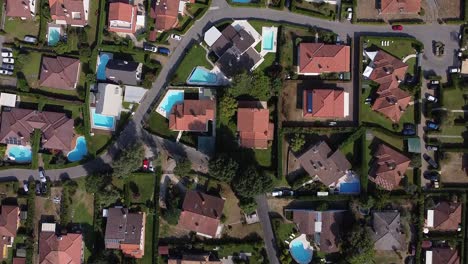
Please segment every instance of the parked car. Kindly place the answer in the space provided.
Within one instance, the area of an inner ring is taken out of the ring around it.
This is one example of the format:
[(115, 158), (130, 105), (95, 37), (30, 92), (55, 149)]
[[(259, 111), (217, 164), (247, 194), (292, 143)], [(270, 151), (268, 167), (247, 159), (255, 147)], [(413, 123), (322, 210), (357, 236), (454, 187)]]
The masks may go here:
[(367, 97), (365, 100), (365, 104), (371, 104), (372, 100), (372, 98), (371, 97)]
[(41, 193), (41, 189), (40, 182), (36, 182), (35, 190), (36, 194), (36, 195), (40, 195)]
[(459, 73), (460, 72), (460, 68), (456, 67), (449, 67), (449, 73)]
[(180, 41), (182, 37), (179, 35), (175, 34), (171, 34), (170, 36), (172, 39)]
[(430, 156), (425, 153), (424, 152), (423, 157), (424, 159), (432, 168), (437, 169), (438, 169), (438, 165)]
[(440, 126), (438, 126), (440, 125), (432, 121), (427, 121), (426, 125), (429, 130), (438, 130)]
[(158, 47), (157, 50), (158, 53), (165, 55), (169, 55), (170, 53), (170, 49), (169, 49), (165, 47)]
[(45, 171), (41, 168), (39, 168), (39, 176), (40, 182), (45, 183), (47, 180), (45, 176)]
[(438, 150), (438, 146), (432, 145), (426, 145), (426, 150), (431, 151), (437, 151)]
[(279, 197), (283, 195), (283, 192), (281, 191), (274, 191), (270, 194), (274, 197)]
[(440, 187), (439, 182), (437, 179), (436, 181), (432, 181), (432, 187), (436, 189), (438, 189)]
[(147, 43), (145, 43), (144, 46), (144, 50), (147, 51), (154, 52), (155, 54), (158, 50), (158, 48), (157, 47)]
[(150, 161), (149, 164), (148, 170), (152, 172), (154, 172), (154, 170), (153, 161)]
[(423, 175), (425, 179), (432, 181), (434, 181), (439, 180), (440, 176), (440, 174), (436, 171), (425, 171)]
[(8, 63), (13, 64), (14, 63), (14, 59), (12, 58), (3, 58), (3, 63)]
[(438, 100), (437, 98), (432, 95), (431, 95), (427, 93), (425, 95), (426, 100), (430, 102), (436, 103)]
[(14, 70), (14, 65), (12, 64), (2, 64), (2, 69), (10, 70)]
[(143, 162), (142, 166), (143, 170), (148, 170), (149, 166), (149, 160), (148, 159), (144, 159)]
[(41, 188), (41, 194), (44, 195), (47, 193), (47, 183), (44, 182), (40, 184)]
[(401, 25), (393, 25), (392, 28), (392, 30), (396, 31), (400, 31), (403, 30), (403, 26)]
[(431, 79), (430, 84), (435, 85), (439, 85), (440, 83), (440, 81), (438, 80), (432, 80)]
[(28, 182), (26, 181), (24, 181), (23, 185), (23, 189), (25, 193), (28, 193), (29, 189)]
[(1, 53), (2, 57), (7, 58), (13, 57), (13, 53), (11, 52), (3, 52)]
[(5, 70), (0, 70), (0, 74), (3, 75), (13, 75), (13, 71)]
[(294, 191), (293, 190), (289, 190), (285, 189), (287, 190), (282, 190), (283, 194), (283, 196), (293, 196), (294, 195)]
[(23, 40), (25, 42), (35, 44), (37, 43), (37, 38), (32, 36), (25, 36)]
[(416, 126), (414, 124), (410, 123), (404, 123), (403, 126), (402, 134), (406, 136), (408, 136), (415, 135), (416, 133)]
[(348, 14), (347, 19), (349, 21), (351, 21), (353, 16), (353, 12), (352, 8), (348, 8), (347, 10)]

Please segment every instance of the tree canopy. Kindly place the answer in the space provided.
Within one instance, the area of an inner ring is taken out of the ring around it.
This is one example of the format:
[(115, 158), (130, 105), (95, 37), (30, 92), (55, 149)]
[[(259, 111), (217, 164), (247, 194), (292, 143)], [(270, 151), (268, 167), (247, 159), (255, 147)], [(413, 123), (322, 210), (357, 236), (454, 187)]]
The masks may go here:
[(233, 159), (226, 154), (223, 154), (210, 161), (209, 166), (209, 173), (211, 176), (220, 180), (229, 184), (236, 175), (239, 167), (239, 164)]
[(226, 94), (221, 98), (219, 106), (220, 117), (221, 119), (222, 120), (227, 123), (232, 119), (235, 114), (237, 110), (237, 100), (232, 96), (228, 94)]
[(362, 264), (373, 263), (374, 255), (374, 246), (368, 233), (366, 229), (356, 224), (351, 231), (345, 238), (343, 247), (342, 247), (347, 260), (351, 264)]
[(175, 168), (174, 169), (174, 174), (181, 177), (186, 176), (191, 173), (192, 168), (192, 164), (190, 160), (184, 158), (178, 161)]
[(305, 135), (303, 134), (294, 134), (293, 138), (291, 140), (290, 146), (294, 153), (295, 152), (299, 152), (303, 147), (306, 142), (305, 141)]
[(270, 188), (272, 184), (272, 180), (269, 176), (262, 172), (259, 172), (256, 167), (252, 165), (252, 166), (247, 167), (244, 171), (240, 173), (234, 178), (233, 182), (232, 187), (236, 193), (240, 196), (245, 197), (253, 197), (258, 194), (266, 192)]
[(123, 150), (118, 157), (112, 164), (113, 172), (114, 176), (121, 178), (128, 178), (129, 174), (139, 169), (144, 158), (144, 150), (143, 146), (140, 142), (139, 144), (135, 144)]
[(232, 84), (228, 91), (233, 97), (245, 96), (249, 96), (259, 100), (265, 101), (269, 99), (271, 94), (271, 85), (269, 77), (264, 74), (263, 71), (255, 71), (252, 73), (242, 73), (235, 76), (233, 78)]

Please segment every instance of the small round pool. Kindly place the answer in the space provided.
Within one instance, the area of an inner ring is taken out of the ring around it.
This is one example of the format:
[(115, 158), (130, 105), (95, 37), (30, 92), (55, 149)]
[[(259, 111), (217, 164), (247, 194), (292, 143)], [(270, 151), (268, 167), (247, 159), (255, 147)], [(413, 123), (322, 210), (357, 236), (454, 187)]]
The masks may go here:
[(8, 151), (8, 155), (9, 159), (19, 163), (28, 163), (32, 161), (32, 152), (30, 148), (20, 145), (15, 145), (10, 147)]
[(309, 242), (306, 240), (306, 236), (304, 234), (293, 240), (290, 244), (290, 252), (295, 261), (299, 263), (300, 264), (308, 264), (312, 261), (313, 251), (312, 247), (311, 247)]
[(74, 162), (82, 160), (87, 153), (87, 147), (86, 140), (84, 136), (81, 136), (77, 138), (75, 147), (72, 151), (68, 153), (67, 157), (70, 162)]

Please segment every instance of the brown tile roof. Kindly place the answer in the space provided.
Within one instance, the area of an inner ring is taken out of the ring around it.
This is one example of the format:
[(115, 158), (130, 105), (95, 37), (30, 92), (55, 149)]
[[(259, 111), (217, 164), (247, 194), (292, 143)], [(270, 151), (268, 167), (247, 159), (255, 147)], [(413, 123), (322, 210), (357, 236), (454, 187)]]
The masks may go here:
[[(108, 30), (114, 32), (131, 33), (135, 33), (136, 29), (137, 11), (137, 7), (126, 3), (118, 2), (114, 2), (109, 4), (108, 28)], [(128, 22), (126, 23), (131, 23), (131, 28), (127, 28), (111, 27), (111, 21), (115, 21), (113, 20)]]
[(440, 231), (456, 231), (461, 224), (461, 220), (462, 208), (461, 203), (456, 203), (444, 201), (438, 203), (434, 210), (434, 229)]
[(350, 72), (350, 47), (342, 45), (333, 45), (321, 43), (299, 43), (299, 73), (317, 73), (344, 72)]
[(269, 121), (269, 109), (262, 106), (267, 104), (266, 102), (248, 101), (240, 101), (238, 106), (237, 117), (237, 129), (239, 132), (241, 146), (247, 148), (253, 148), (264, 149), (268, 148), (268, 141), (273, 139), (274, 128), (274, 124)]
[(406, 171), (410, 163), (410, 159), (385, 144), (381, 143), (378, 147), (374, 154), (374, 158), (372, 162), (372, 166), (369, 173), (369, 179), (382, 188), (386, 190), (393, 190), (399, 186), (400, 182)]
[(83, 238), (81, 234), (74, 234), (70, 233), (66, 235), (57, 236), (54, 232), (40, 232), (39, 239), (39, 264), (54, 264), (58, 263), (75, 264), (81, 264), (83, 257)]
[(169, 129), (177, 131), (189, 131), (206, 132), (208, 128), (208, 120), (214, 120), (215, 114), (215, 110), (216, 106), (215, 101), (211, 100), (184, 100), (184, 102), (179, 104), (174, 105), (171, 111), (169, 118)]
[(153, 0), (152, 4), (150, 16), (155, 19), (155, 29), (159, 31), (166, 31), (172, 29), (176, 27), (178, 23), (178, 17), (179, 1), (169, 0)]
[(145, 216), (145, 213), (137, 212), (139, 213), (130, 213), (127, 208), (109, 208), (108, 213), (105, 234), (104, 240), (106, 249), (118, 249), (122, 250), (124, 254), (137, 258), (143, 257), (144, 253)]
[(381, 10), (381, 14), (408, 14), (412, 13), (414, 14), (420, 12), (421, 6), (421, 0), (381, 0), (380, 8)]
[[(85, 17), (84, 5), (83, 0), (49, 0), (50, 12), (51, 16), (53, 20), (64, 20), (69, 25), (76, 25), (83, 26), (87, 24)], [(80, 13), (77, 15), (73, 16), (73, 13)]]
[(218, 260), (210, 260), (210, 255), (183, 255), (181, 259), (172, 258), (168, 259), (168, 264), (221, 264), (222, 262)]
[(80, 61), (77, 59), (65, 57), (55, 57), (57, 58), (43, 56), (42, 61), (39, 84), (41, 86), (60, 89), (71, 90), (75, 89), (77, 84), (80, 70)]
[(19, 224), (19, 213), (20, 211), (18, 206), (4, 205), (2, 205), (0, 209), (1, 209), (0, 220), (0, 236), (5, 237), (15, 237)]
[(186, 193), (182, 207), (182, 212), (180, 216), (178, 225), (183, 228), (213, 237), (217, 234), (216, 233), (224, 207), (224, 200), (220, 198), (191, 190)]
[(317, 176), (322, 183), (327, 186), (334, 185), (338, 183), (339, 179), (346, 175), (346, 172), (351, 169), (351, 165), (344, 155), (338, 150), (333, 153), (331, 149), (326, 142), (322, 141), (315, 145), (298, 157), (299, 162), (306, 172), (312, 177)]
[(432, 264), (460, 264), (461, 262), (459, 254), (457, 249), (445, 248), (432, 248)]
[(12, 264), (26, 264), (26, 258), (14, 257), (16, 258), (13, 258)]
[(411, 100), (411, 95), (405, 91), (401, 90), (399, 87), (399, 83), (404, 80), (408, 65), (407, 65), (398, 59), (387, 53), (381, 50), (379, 50), (371, 64), (373, 70), (369, 78), (379, 84), (379, 87), (377, 91), (378, 97), (372, 106), (372, 109), (381, 113), (390, 119), (394, 122), (398, 122)]
[[(303, 95), (303, 116), (306, 117), (333, 118), (341, 118), (345, 116), (344, 107), (345, 94), (343, 90), (321, 89), (313, 89), (309, 90), (304, 90)], [(311, 109), (309, 110), (309, 105)]]
[(400, 218), (400, 213), (397, 211), (383, 211), (381, 212), (373, 212), (372, 229), (370, 233), (374, 244), (374, 249), (379, 250), (387, 251), (396, 250), (401, 250), (405, 248), (405, 237), (402, 231), (401, 223)]
[[(321, 211), (317, 211), (305, 209), (292, 209), (293, 215), (293, 221), (298, 227), (300, 233), (313, 236), (315, 239), (315, 243), (318, 244), (321, 252), (329, 253), (338, 252), (339, 248), (338, 244), (341, 239), (343, 222), (344, 222), (345, 211), (339, 210)], [(315, 229), (320, 225), (321, 231)]]
[(32, 16), (30, 8), (28, 2), (30, 1), (20, 0), (6, 0), (6, 16), (11, 17), (17, 17), (32, 18)]
[(42, 139), (43, 147), (47, 149), (60, 150), (67, 152), (71, 150), (72, 140), (74, 136), (74, 121), (66, 116), (64, 113), (50, 112), (45, 111), (41, 112), (34, 110), (14, 108), (9, 111), (3, 111), (2, 116), (0, 130), (0, 142), (6, 144), (10, 143), (14, 139), (21, 144), (24, 145), (28, 142), (30, 142), (31, 134), (35, 129), (40, 129), (42, 132)]

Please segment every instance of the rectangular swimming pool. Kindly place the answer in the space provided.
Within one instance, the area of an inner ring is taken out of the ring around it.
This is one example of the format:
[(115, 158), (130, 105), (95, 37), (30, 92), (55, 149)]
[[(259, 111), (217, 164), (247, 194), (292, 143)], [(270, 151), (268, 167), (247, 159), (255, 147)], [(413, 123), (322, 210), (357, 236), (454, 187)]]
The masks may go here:
[(354, 182), (350, 183), (341, 183), (340, 186), (340, 193), (349, 194), (355, 193), (359, 193), (360, 191), (360, 183), (358, 182)]
[(109, 129), (109, 130), (114, 128), (115, 118), (116, 117), (110, 116), (102, 115), (95, 112), (95, 108), (90, 111), (92, 112), (92, 116), (93, 126), (98, 127)]
[(274, 42), (274, 33), (272, 30), (267, 30), (263, 36), (262, 45), (263, 50), (273, 50)]
[(61, 28), (57, 27), (49, 27), (48, 30), (48, 46), (56, 46), (59, 41), (60, 41), (61, 35)]

